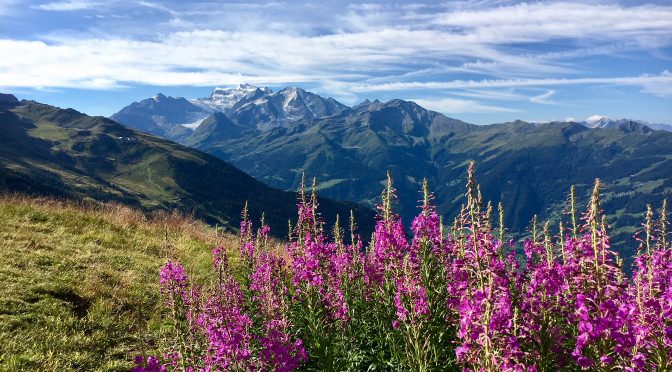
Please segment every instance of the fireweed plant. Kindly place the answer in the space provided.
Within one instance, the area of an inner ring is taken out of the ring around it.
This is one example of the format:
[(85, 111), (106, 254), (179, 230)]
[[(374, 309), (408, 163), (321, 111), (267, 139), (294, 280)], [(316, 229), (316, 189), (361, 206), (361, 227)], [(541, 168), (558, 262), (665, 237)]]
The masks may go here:
[[(623, 274), (620, 257), (611, 250), (606, 223), (600, 207), (600, 183), (597, 179), (585, 214), (577, 215), (573, 187), (570, 191), (567, 229), (561, 221), (558, 234), (554, 236), (548, 223), (540, 227), (534, 217), (531, 237), (522, 242), (524, 255), (515, 255), (514, 242), (506, 239), (501, 203), (498, 221), (493, 221), (492, 205), (484, 203), (474, 179), (474, 164), (469, 165), (466, 201), (451, 227), (444, 227), (425, 180), (419, 214), (411, 223), (411, 239), (393, 208), (397, 198), (390, 176), (382, 196), (377, 223), (369, 244), (365, 247), (351, 215), (348, 235), (338, 219), (332, 229), (326, 229), (319, 215), (314, 181), (312, 195), (307, 195), (304, 180), (299, 194), (297, 223), (289, 228), (289, 243), (281, 256), (269, 248), (269, 228), (263, 222), (255, 232), (245, 210), (241, 223), (239, 252), (230, 252), (218, 247), (212, 249), (215, 274), (212, 288), (200, 288), (191, 284), (179, 262), (168, 262), (160, 272), (161, 290), (175, 335), (158, 356), (137, 356), (135, 371), (185, 370), (190, 371), (308, 370), (521, 371), (589, 370), (672, 371), (672, 251), (668, 238), (667, 202), (657, 217), (650, 206), (638, 238), (640, 245), (631, 280)], [(238, 255), (237, 265), (228, 265), (229, 255)]]

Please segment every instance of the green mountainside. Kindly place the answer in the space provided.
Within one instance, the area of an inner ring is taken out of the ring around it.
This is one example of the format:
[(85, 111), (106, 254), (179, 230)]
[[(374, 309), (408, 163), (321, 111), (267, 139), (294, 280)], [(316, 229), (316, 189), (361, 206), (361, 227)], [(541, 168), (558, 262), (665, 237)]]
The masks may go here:
[(617, 247), (627, 256), (631, 256), (637, 244), (629, 237), (640, 224), (647, 203), (660, 204), (672, 191), (672, 133), (653, 130), (637, 122), (625, 122), (614, 128), (591, 129), (573, 121), (538, 124), (519, 121), (485, 126), (471, 125), (422, 108), (411, 101), (393, 100), (386, 103), (368, 102), (333, 116), (264, 131), (230, 133), (231, 121), (227, 119), (219, 125), (211, 119), (207, 126), (199, 127), (185, 143), (229, 161), (269, 185), (284, 189), (297, 188), (302, 172), (317, 175), (322, 182), (320, 194), (342, 200), (350, 200), (374, 205), (388, 170), (392, 172), (401, 202), (399, 209), (408, 224), (416, 213), (422, 179), (428, 178), (430, 186), (436, 194), (439, 211), (451, 221), (462, 205), (467, 164), (472, 159), (476, 161), (478, 178), (485, 199), (504, 205), (506, 225), (516, 234), (523, 233), (536, 213), (542, 222), (548, 219), (555, 221), (564, 209), (571, 184), (576, 186), (580, 204), (584, 201), (596, 177), (604, 181), (604, 206), (617, 240), (631, 241), (632, 245)]
[[(257, 221), (263, 212), (274, 233), (280, 236), (286, 235), (287, 221), (295, 217), (297, 194), (270, 188), (220, 159), (175, 143), (135, 131), (106, 118), (88, 116), (71, 109), (62, 109), (36, 102), (7, 100), (0, 103), (0, 129), (3, 134), (0, 138), (0, 190), (7, 192), (24, 192), (72, 198), (119, 202), (148, 209), (175, 209), (212, 223), (236, 229), (244, 202), (248, 201), (252, 218)], [(320, 198), (320, 209), (327, 222), (333, 222), (337, 213), (345, 218), (353, 208), (363, 234), (372, 231), (373, 211), (352, 203), (342, 203)]]

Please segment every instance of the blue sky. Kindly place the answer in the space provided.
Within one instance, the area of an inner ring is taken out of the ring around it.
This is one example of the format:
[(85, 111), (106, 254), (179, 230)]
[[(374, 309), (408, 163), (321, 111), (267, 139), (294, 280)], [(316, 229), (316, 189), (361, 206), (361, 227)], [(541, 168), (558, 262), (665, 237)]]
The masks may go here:
[(444, 2), (246, 1), (134, 1), (96, 0), (36, 1), (0, 0), (0, 92), (13, 93), (19, 97), (72, 108), (94, 115), (110, 115), (131, 102), (149, 97), (156, 93), (193, 98), (208, 96), (213, 88), (248, 83), (275, 89), (296, 85), (351, 105), (366, 99), (407, 99), (465, 121), (481, 124), (513, 120), (546, 121), (570, 118), (581, 120), (594, 115), (672, 123), (672, 5), (669, 1), (573, 2), (519, 2), (476, 0)]

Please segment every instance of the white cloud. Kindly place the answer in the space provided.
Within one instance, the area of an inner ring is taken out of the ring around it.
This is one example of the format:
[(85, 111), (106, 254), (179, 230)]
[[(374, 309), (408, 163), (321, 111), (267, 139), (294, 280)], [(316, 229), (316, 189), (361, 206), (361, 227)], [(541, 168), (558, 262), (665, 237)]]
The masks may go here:
[[(261, 33), (242, 33), (208, 30), (172, 33), (159, 41), (139, 41), (123, 39), (54, 39), (49, 43), (38, 41), (0, 40), (0, 48), (14, 58), (0, 60), (0, 76), (5, 86), (49, 86), (74, 87), (85, 81), (96, 79), (112, 80), (121, 83), (136, 83), (158, 85), (212, 85), (229, 83), (230, 76), (243, 76), (256, 83), (320, 81), (349, 78), (358, 82), (350, 87), (353, 92), (390, 91), (412, 89), (501, 88), (588, 84), (638, 85), (650, 93), (667, 94), (672, 83), (672, 74), (666, 71), (659, 75), (601, 78), (496, 79), (404, 82), (369, 84), (363, 81), (374, 71), (388, 72), (392, 66), (405, 63), (418, 55), (444, 54), (452, 50), (453, 45), (442, 45), (434, 42), (442, 33), (434, 31), (387, 30), (363, 34), (340, 34), (314, 37)], [(457, 50), (466, 48), (455, 45)]]
[(585, 121), (588, 123), (594, 123), (599, 121), (603, 119), (608, 119), (608, 117), (607, 116), (597, 115), (592, 115), (592, 116), (587, 117)]
[[(143, 0), (133, 6), (154, 10), (161, 33), (149, 27), (144, 37), (120, 36), (110, 27), (88, 35), (108, 35), (103, 38), (77, 36), (48, 36), (25, 38), (32, 40), (0, 39), (0, 49), (13, 59), (0, 59), (0, 85), (11, 87), (86, 87), (94, 89), (112, 89), (131, 84), (212, 86), (238, 83), (273, 84), (311, 83), (320, 91), (355, 102), (358, 93), (420, 89), (451, 90), (451, 94), (475, 100), (441, 100), (445, 107), (485, 107), (477, 100), (552, 102), (555, 86), (604, 84), (635, 86), (650, 94), (672, 97), (672, 74), (605, 77), (591, 77), (573, 62), (573, 58), (617, 53), (638, 48), (649, 49), (672, 45), (672, 6), (642, 6), (628, 7), (616, 4), (601, 5), (574, 3), (532, 3), (512, 6), (495, 1), (496, 7), (484, 8), (482, 0), (445, 4), (415, 4), (411, 6), (361, 4), (334, 14), (317, 16), (297, 23), (294, 7), (279, 3), (238, 4), (199, 3), (186, 10), (181, 6)], [(69, 0), (40, 4), (36, 8), (57, 11), (88, 9), (101, 4), (93, 1)], [(539, 53), (534, 45), (560, 39), (569, 48)], [(518, 88), (543, 89), (547, 92), (531, 98), (513, 91)], [(484, 79), (456, 80), (454, 76), (465, 73), (476, 74)], [(134, 13), (128, 9), (123, 13), (110, 5), (110, 11), (130, 16)], [(311, 9), (307, 4), (296, 4), (304, 13)]]
[(446, 98), (437, 100), (427, 99), (410, 99), (419, 105), (425, 108), (448, 114), (455, 113), (490, 113), (513, 112), (519, 112), (517, 110), (501, 107), (486, 105), (477, 101)]
[(530, 101), (534, 103), (543, 104), (555, 104), (555, 102), (551, 100), (551, 97), (555, 95), (556, 92), (553, 90), (548, 90), (548, 91), (542, 94), (535, 96), (529, 98)]
[(377, 11), (385, 9), (385, 8), (384, 4), (370, 3), (361, 3), (357, 4), (349, 4), (347, 8), (355, 10), (373, 11)]
[(35, 9), (50, 11), (73, 11), (90, 9), (100, 4), (99, 3), (90, 1), (78, 0), (70, 0), (66, 1), (58, 1), (40, 4), (32, 7)]
[(494, 90), (470, 90), (450, 92), (454, 95), (473, 98), (492, 100), (503, 101), (515, 101), (526, 100), (529, 98), (524, 95), (516, 93), (512, 90), (508, 89), (509, 90), (502, 90), (498, 91)]
[[(667, 97), (672, 96), (672, 83), (662, 84), (658, 84), (655, 82), (651, 82), (653, 83), (644, 84), (642, 90), (643, 92), (652, 94), (663, 97)], [(664, 77), (668, 78), (668, 80), (672, 80), (672, 72), (665, 70), (660, 74)]]
[(562, 38), (581, 38), (596, 37), (611, 39), (644, 35), (666, 37), (672, 27), (672, 9), (668, 6), (645, 5), (626, 7), (616, 4), (596, 4), (569, 2), (559, 2), (553, 3), (537, 2), (475, 10), (451, 12), (436, 14), (433, 18), (433, 23), (437, 25), (462, 28), (472, 37), (488, 43), (497, 43), (506, 42), (510, 43), (539, 41)]

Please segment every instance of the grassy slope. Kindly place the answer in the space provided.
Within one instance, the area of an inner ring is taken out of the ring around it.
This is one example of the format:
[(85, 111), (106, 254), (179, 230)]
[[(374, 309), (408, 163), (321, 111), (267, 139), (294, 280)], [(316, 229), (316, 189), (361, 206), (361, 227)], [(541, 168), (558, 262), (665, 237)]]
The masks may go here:
[(162, 308), (159, 297), (158, 276), (160, 267), (170, 257), (178, 258), (200, 281), (209, 276), (211, 269), (210, 247), (217, 242), (227, 245), (235, 244), (235, 237), (217, 234), (213, 228), (180, 216), (164, 214), (146, 218), (139, 212), (118, 205), (80, 206), (44, 199), (36, 199), (0, 196), (0, 311), (0, 370), (128, 370), (133, 356), (139, 352), (142, 344), (156, 344), (167, 330), (160, 320)]
[[(15, 105), (0, 108), (0, 190), (81, 199), (118, 202), (148, 209), (177, 209), (213, 224), (217, 223), (231, 229), (236, 229), (240, 212), (247, 199), (252, 218), (257, 220), (263, 211), (274, 235), (281, 236), (285, 235), (288, 218), (295, 218), (296, 194), (270, 188), (230, 165), (214, 157), (169, 141), (134, 131), (108, 119), (87, 116), (70, 109), (65, 110), (31, 101), (23, 101)], [(373, 211), (351, 203), (339, 203), (322, 198), (320, 202), (325, 219), (333, 223), (336, 215), (347, 216), (353, 208), (365, 237), (372, 231)]]

